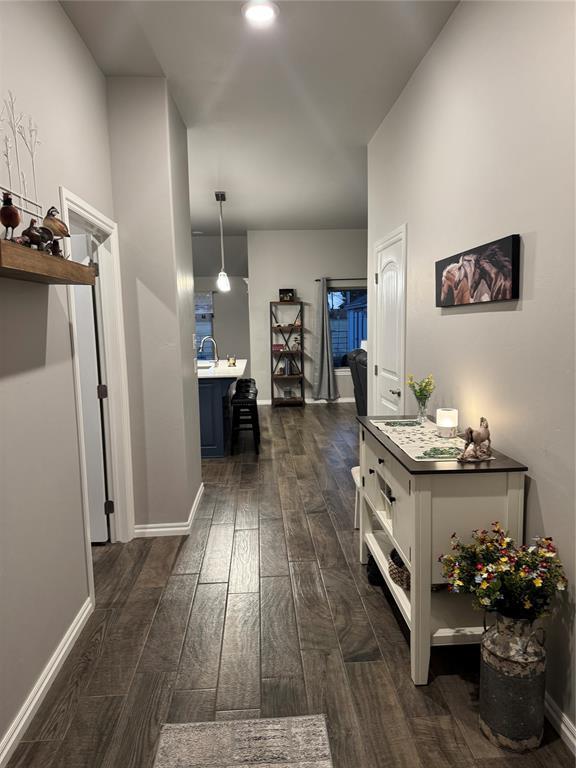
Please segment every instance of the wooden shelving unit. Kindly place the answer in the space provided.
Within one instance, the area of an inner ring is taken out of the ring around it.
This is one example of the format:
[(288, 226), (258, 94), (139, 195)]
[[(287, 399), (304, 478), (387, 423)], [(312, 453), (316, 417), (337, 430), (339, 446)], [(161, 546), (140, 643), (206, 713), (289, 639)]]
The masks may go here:
[(95, 285), (97, 273), (96, 265), (88, 266), (60, 257), (55, 256), (6, 240), (0, 240), (0, 277), (25, 281), (49, 284)]
[[(288, 302), (272, 301), (270, 305), (270, 349), (271, 371), (271, 394), (273, 406), (303, 406), (305, 402), (304, 395), (304, 356), (303, 343), (304, 339), (303, 316), (303, 302)], [(292, 349), (296, 336), (300, 337), (299, 349)], [(291, 396), (285, 396), (288, 387), (296, 389), (296, 393)], [(274, 344), (282, 344), (283, 349), (273, 349)]]

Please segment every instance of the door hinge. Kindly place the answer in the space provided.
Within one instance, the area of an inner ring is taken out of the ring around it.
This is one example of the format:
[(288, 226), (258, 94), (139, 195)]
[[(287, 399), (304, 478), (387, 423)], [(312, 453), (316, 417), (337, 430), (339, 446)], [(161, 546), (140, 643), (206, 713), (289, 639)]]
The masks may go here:
[(379, 281), (379, 277), (377, 271), (374, 275), (374, 279), (375, 285), (378, 285)]
[(112, 500), (107, 500), (104, 505), (104, 509), (105, 513), (107, 516), (113, 514), (114, 514), (115, 509), (114, 508), (114, 501)]
[(96, 277), (99, 277), (99, 263), (93, 260), (89, 260), (89, 266), (93, 268)]
[(365, 478), (366, 477), (362, 476), (362, 487), (365, 487)]
[(363, 429), (361, 432), (361, 437), (362, 441), (365, 441), (365, 434)]
[(377, 376), (378, 376), (378, 366), (376, 363), (374, 366), (374, 375)]
[(107, 398), (108, 396), (108, 389), (106, 384), (99, 384), (97, 387), (97, 395), (98, 399), (102, 400)]

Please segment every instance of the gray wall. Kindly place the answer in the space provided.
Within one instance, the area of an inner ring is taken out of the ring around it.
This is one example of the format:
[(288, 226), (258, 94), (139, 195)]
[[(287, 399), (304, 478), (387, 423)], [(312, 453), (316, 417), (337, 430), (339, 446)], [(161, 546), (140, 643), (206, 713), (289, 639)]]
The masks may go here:
[[(304, 340), (305, 358), (306, 399), (312, 399), (310, 386), (313, 376), (313, 356), (315, 344), (315, 310), (317, 302), (317, 284), (314, 279), (324, 276), (333, 277), (360, 277), (366, 275), (366, 230), (285, 230), (281, 231), (248, 231), (250, 334), (250, 355), (252, 375), (257, 381), (260, 399), (270, 400), (270, 340), (269, 301), (278, 299), (278, 288), (295, 288), (298, 296), (305, 303), (304, 312), (305, 335)], [(353, 389), (349, 371), (337, 377), (341, 398), (353, 398)]]
[(194, 275), (190, 226), (187, 130), (173, 100), (168, 99), (170, 172), (172, 193), (171, 207), (173, 219), (177, 296), (177, 312), (180, 338), (181, 376), (183, 392), (183, 409), (188, 487), (188, 501), (192, 503), (202, 482), (200, 454), (200, 440), (198, 382), (195, 366), (196, 353), (194, 347), (195, 324), (194, 305)]
[[(370, 245), (404, 222), (408, 222), (407, 371), (419, 375), (433, 371), (438, 381), (436, 402), (458, 406), (462, 424), (477, 423), (482, 414), (489, 418), (496, 447), (528, 465), (526, 540), (541, 533), (555, 538), (571, 584), (575, 583), (574, 442), (574, 5), (567, 3), (461, 3), (369, 145), (369, 241)], [(523, 240), (521, 298), (516, 305), (505, 304), (442, 311), (434, 307), (434, 261), (510, 233), (520, 233)], [(548, 622), (548, 690), (561, 708), (574, 722), (574, 610), (565, 603), (556, 620)]]
[[(220, 235), (194, 235), (193, 239), (194, 261), (194, 275), (208, 277), (212, 276), (216, 277), (221, 267)], [(248, 277), (248, 270), (247, 235), (224, 235), (225, 262), (226, 272), (231, 276)], [(224, 204), (224, 228), (226, 228), (226, 204)], [(218, 215), (215, 201), (214, 204), (215, 223)]]
[(200, 483), (198, 439), (199, 425), (196, 385), (193, 367), (193, 285), (189, 223), (187, 216), (187, 158), (182, 142), (182, 124), (169, 98), (164, 78), (108, 78), (108, 99), (113, 187), (116, 216), (119, 224), (127, 353), (135, 495), (136, 524), (186, 521)]
[[(66, 288), (0, 279), (0, 739), (4, 734), (88, 595), (82, 512), (76, 418)], [(58, 3), (3, 2), (0, 11), (0, 98), (13, 90), (19, 109), (32, 115), (39, 127), (40, 146), (38, 165), (39, 194), (44, 207), (58, 203), (58, 185), (63, 184), (109, 216), (113, 216), (104, 79)], [(65, 94), (64, 104), (55, 104), (49, 82)], [(3, 161), (0, 180), (7, 183)]]
[(213, 319), (214, 335), (222, 358), (229, 354), (235, 354), (237, 358), (249, 359), (245, 375), (250, 375), (250, 344), (248, 288), (243, 277), (230, 277), (231, 289), (230, 293), (221, 293), (215, 289), (215, 278), (197, 277), (194, 282), (198, 291), (213, 291), (214, 321)]

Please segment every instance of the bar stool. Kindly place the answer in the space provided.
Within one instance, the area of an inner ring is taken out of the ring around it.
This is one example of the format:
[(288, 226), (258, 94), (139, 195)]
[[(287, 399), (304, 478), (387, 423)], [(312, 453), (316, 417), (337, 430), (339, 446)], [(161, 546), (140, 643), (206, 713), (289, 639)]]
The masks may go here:
[(360, 502), (360, 492), (361, 484), (360, 467), (356, 466), (351, 468), (351, 472), (355, 485), (356, 490), (355, 497), (354, 522), (354, 527), (356, 530), (359, 526)]
[(237, 440), (239, 431), (251, 431), (253, 435), (255, 452), (259, 454), (260, 432), (257, 402), (257, 390), (254, 379), (239, 379), (236, 385), (235, 392), (231, 398), (232, 416), (231, 451), (233, 453), (234, 446)]

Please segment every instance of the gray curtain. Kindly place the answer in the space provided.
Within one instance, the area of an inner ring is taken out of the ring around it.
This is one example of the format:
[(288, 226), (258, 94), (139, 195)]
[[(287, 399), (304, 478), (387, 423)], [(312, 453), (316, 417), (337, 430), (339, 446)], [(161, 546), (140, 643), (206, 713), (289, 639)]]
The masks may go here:
[(313, 393), (313, 399), (325, 399), (331, 401), (337, 399), (339, 396), (333, 362), (327, 291), (327, 278), (322, 278), (318, 284), (318, 291), (316, 315), (316, 344), (314, 360)]

